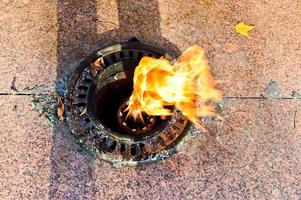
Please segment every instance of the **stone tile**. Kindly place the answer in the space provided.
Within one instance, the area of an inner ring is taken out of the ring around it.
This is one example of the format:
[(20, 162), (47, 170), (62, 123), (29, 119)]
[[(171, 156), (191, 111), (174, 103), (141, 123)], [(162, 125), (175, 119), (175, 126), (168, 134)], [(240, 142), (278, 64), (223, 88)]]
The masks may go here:
[[(301, 156), (301, 106), (298, 100), (247, 100), (231, 99), (225, 105), (225, 121), (207, 123), (209, 133), (197, 137), (182, 146), (182, 151), (164, 162), (135, 168), (115, 168), (101, 161), (94, 161), (89, 154), (78, 146), (64, 127), (50, 128), (44, 121), (31, 107), (31, 96), (6, 96), (0, 95), (0, 104), (1, 144), (0, 151), (0, 199), (166, 199), (234, 199), (299, 199), (301, 191)], [(5, 0), (0, 2), (0, 55), (1, 67), (0, 92), (9, 92), (15, 76), (15, 85), (18, 90), (36, 85), (53, 85), (56, 79), (72, 69), (86, 54), (102, 46), (134, 36), (146, 42), (160, 46), (176, 54), (193, 44), (198, 44), (205, 48), (215, 76), (219, 81), (224, 94), (228, 96), (256, 96), (265, 95), (266, 88), (273, 79), (283, 96), (290, 96), (292, 91), (301, 92), (300, 45), (300, 36), (298, 28), (301, 24), (299, 13), (300, 2), (295, 0), (273, 1), (197, 1), (193, 0), (185, 1), (136, 1), (132, 0), (104, 1), (52, 1), (40, 0), (32, 2), (26, 1), (9, 1)], [(257, 25), (248, 39), (234, 33), (233, 27), (236, 23), (243, 20), (247, 23)]]
[(0, 199), (76, 199), (80, 197), (89, 197), (91, 191), (87, 187), (89, 184), (89, 180), (93, 180), (94, 165), (91, 155), (75, 143), (74, 137), (62, 126), (54, 127), (46, 123), (44, 118), (34, 111), (31, 102), (32, 98), (29, 96), (0, 96), (0, 125), (1, 123), (0, 132), (1, 137), (0, 156)]
[[(301, 54), (299, 45), (301, 37), (298, 30), (301, 20), (298, 16), (298, 8), (301, 2), (294, 0), (261, 2), (256, 0), (245, 2), (206, 1), (202, 2), (194, 1), (138, 1), (129, 0), (123, 1), (95, 1), (91, 0), (74, 2), (75, 1), (48, 1), (41, 0), (33, 2), (23, 1), (17, 4), (13, 1), (2, 1), (1, 6), (1, 13), (0, 25), (1, 45), (2, 49), (0, 58), (2, 62), (1, 71), (4, 75), (0, 82), (0, 92), (9, 92), (12, 81), (16, 76), (16, 88), (20, 89), (38, 84), (53, 84), (56, 78), (69, 71), (86, 55), (99, 47), (135, 36), (146, 42), (161, 46), (167, 50), (175, 53), (183, 50), (194, 43), (203, 46), (207, 52), (209, 60), (216, 78), (220, 81), (220, 87), (226, 96), (259, 96), (264, 93), (266, 87), (273, 79), (280, 87), (282, 96), (290, 96), (293, 91), (301, 92), (299, 81), (300, 74)], [(257, 25), (248, 38), (242, 37), (234, 32), (233, 26), (242, 19), (247, 23)]]
[[(190, 46), (196, 44), (202, 46), (207, 52), (210, 63), (217, 79), (220, 80), (220, 86), (223, 90), (225, 95), (230, 96), (258, 96), (262, 94), (267, 84), (272, 80), (276, 81), (281, 88), (283, 96), (290, 96), (293, 90), (301, 92), (301, 87), (299, 83), (301, 72), (301, 54), (300, 45), (301, 37), (299, 28), (301, 24), (301, 20), (298, 16), (300, 2), (295, 0), (279, 1), (260, 1), (256, 0), (248, 1), (214, 1), (210, 0), (206, 1), (171, 1), (161, 0), (160, 5), (161, 27), (163, 35), (178, 46), (181, 51)], [(248, 38), (236, 34), (234, 30), (234, 25), (243, 20), (248, 24), (253, 24), (255, 27)]]
[[(281, 199), (286, 198), (297, 199), (301, 189), (300, 175), (301, 147), (301, 102), (297, 100), (240, 100), (234, 99), (226, 101), (223, 108), (224, 120), (219, 122), (207, 121), (206, 125), (208, 133), (196, 136), (183, 145), (180, 152), (168, 160), (158, 163), (134, 168), (132, 167), (117, 168), (99, 160), (94, 161), (90, 154), (77, 145), (68, 131), (63, 127), (50, 128), (45, 122), (31, 107), (31, 98), (27, 96), (1, 96), (1, 130), (0, 179), (1, 199), (8, 199), (19, 198), (30, 199), (34, 198), (41, 199), (49, 198), (54, 199), (154, 199), (186, 198), (191, 199), (242, 198), (253, 199), (268, 198)], [(295, 110), (297, 112), (294, 123)]]
[[(107, 190), (97, 190), (95, 194), (96, 198), (121, 199), (237, 199), (285, 199), (297, 199), (301, 189), (300, 165), (301, 155), (301, 121), (299, 116), (301, 111), (301, 103), (297, 101), (261, 101), (247, 100), (243, 101), (231, 100), (226, 106), (227, 114), (224, 122), (208, 124), (209, 133), (190, 140), (182, 147), (182, 151), (170, 159), (160, 163), (135, 168), (121, 168), (115, 169), (101, 162), (95, 167), (95, 188), (103, 187)], [(293, 120), (295, 109), (299, 113), (296, 119), (296, 128), (294, 128)]]
[(48, 199), (49, 181), (49, 174), (51, 167), (49, 156), (52, 142), (52, 128), (46, 124), (43, 118), (39, 117), (37, 113), (32, 109), (31, 102), (31, 98), (26, 96), (0, 96), (0, 136), (1, 134), (0, 143), (1, 143), (0, 150), (0, 199)]
[(59, 127), (54, 130), (50, 156), (51, 164), (51, 169), (48, 173), (50, 178), (49, 179), (50, 184), (49, 191), (49, 199), (93, 199), (94, 194), (96, 190), (102, 190), (102, 188), (96, 188), (94, 185), (95, 176), (94, 171), (94, 160), (91, 154), (81, 147), (75, 143), (75, 141), (73, 137), (68, 130), (64, 129), (64, 127)]
[(46, 1), (42, 0), (36, 1), (29, 1), (25, 0), (21, 1), (9, 1), (5, 0), (0, 2), (0, 39), (1, 37), (0, 46), (1, 46), (0, 57), (1, 67), (0, 92), (10, 92), (11, 84), (15, 76), (15, 85), (18, 90), (35, 85), (48, 84), (53, 84), (56, 77), (56, 68), (57, 64), (56, 55), (57, 38), (56, 9), (56, 5), (55, 1)]

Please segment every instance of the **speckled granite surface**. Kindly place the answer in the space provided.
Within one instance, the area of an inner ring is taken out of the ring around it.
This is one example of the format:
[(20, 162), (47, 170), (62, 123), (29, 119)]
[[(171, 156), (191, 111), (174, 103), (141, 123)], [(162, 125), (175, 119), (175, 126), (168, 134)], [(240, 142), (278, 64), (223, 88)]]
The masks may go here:
[[(0, 132), (1, 136), (0, 157), (0, 199), (301, 199), (301, 99), (275, 99), (275, 97), (292, 98), (293, 91), (301, 93), (301, 34), (300, 1), (296, 0), (247, 1), (203, 0), (170, 1), (164, 0), (139, 1), (129, 0), (63, 1), (41, 0), (33, 1), (23, 0), (15, 1), (1, 0), (0, 5), (0, 74)], [(152, 44), (158, 45), (175, 54), (194, 44), (202, 45), (206, 51), (215, 76), (219, 81), (225, 96), (232, 97), (225, 100), (223, 110), (225, 120), (221, 122), (208, 122), (207, 127), (210, 133), (203, 135), (198, 135), (183, 146), (182, 152), (163, 162), (135, 168), (115, 168), (99, 160), (93, 160), (89, 154), (78, 146), (65, 128), (50, 126), (31, 106), (32, 97), (28, 95), (8, 95), (7, 93), (38, 85), (52, 86), (57, 79), (74, 68), (81, 58), (96, 49), (116, 41), (124, 40), (133, 36)], [(234, 33), (234, 25), (241, 20), (256, 26), (248, 39)], [(261, 96), (270, 97), (267, 99), (255, 99)]]

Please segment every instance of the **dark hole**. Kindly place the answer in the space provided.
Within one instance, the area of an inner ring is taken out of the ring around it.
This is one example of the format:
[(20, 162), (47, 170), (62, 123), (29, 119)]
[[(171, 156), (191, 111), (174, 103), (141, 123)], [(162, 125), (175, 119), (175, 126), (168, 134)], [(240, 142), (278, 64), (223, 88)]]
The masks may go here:
[(86, 105), (86, 103), (80, 102), (82, 103), (77, 103), (77, 106), (80, 107), (85, 107)]
[(84, 118), (84, 121), (88, 123), (91, 121), (90, 118)]
[(113, 62), (114, 64), (117, 60), (115, 54), (111, 54), (111, 59)]
[[(144, 126), (137, 121), (131, 121), (129, 126), (124, 127), (121, 120), (120, 110), (126, 101), (130, 96), (132, 92), (133, 88), (133, 76), (135, 68), (138, 64), (139, 60), (133, 58), (131, 59), (127, 59), (117, 63), (113, 66), (109, 68), (110, 70), (105, 71), (99, 76), (98, 76), (96, 83), (98, 84), (91, 88), (92, 93), (91, 104), (89, 104), (88, 110), (91, 110), (93, 120), (113, 132), (119, 136), (130, 136), (135, 139), (139, 140), (145, 137), (155, 134), (157, 130), (162, 129), (168, 122), (169, 118), (164, 120), (159, 117), (155, 117), (154, 123), (149, 125), (146, 130)], [(144, 52), (140, 52), (142, 56)], [(144, 131), (142, 131), (144, 127)]]
[(142, 154), (145, 152), (145, 144), (141, 143), (139, 143), (139, 149)]
[(130, 57), (129, 56), (129, 51), (125, 50), (127, 51), (123, 51), (125, 59), (126, 58)]
[(138, 55), (138, 59), (140, 60), (143, 56), (143, 52), (139, 52)]
[(85, 76), (84, 82), (88, 83), (92, 82), (92, 80), (86, 77)]
[(133, 51), (129, 51), (129, 57), (133, 57), (134, 56), (134, 52)]
[(77, 94), (78, 99), (79, 98), (83, 98), (82, 99), (86, 98), (86, 95), (84, 94)]
[(125, 144), (122, 143), (120, 147), (120, 151), (121, 153), (125, 152)]
[(146, 147), (145, 146), (145, 144), (141, 143), (139, 143), (139, 147), (142, 148)]
[(109, 58), (112, 58), (107, 56), (103, 58), (104, 62), (104, 65), (107, 66), (112, 64), (113, 63), (111, 59)]
[[(159, 127), (164, 123), (168, 121), (163, 120), (159, 117), (156, 117), (155, 124), (143, 134), (139, 134), (133, 133), (134, 134), (129, 134), (128, 130), (125, 130), (122, 125), (118, 124), (118, 109), (126, 99), (130, 96), (132, 92), (133, 82), (132, 77), (133, 79), (133, 72), (129, 72), (128, 77), (119, 80), (115, 80), (114, 77), (110, 77), (108, 82), (104, 87), (97, 88), (93, 96), (92, 106), (91, 109), (96, 120), (101, 123), (107, 128), (115, 132), (123, 135), (131, 135), (140, 138), (153, 133)], [(133, 129), (137, 129), (142, 128), (145, 126), (142, 122), (137, 121), (129, 120), (129, 127)], [(146, 122), (151, 118), (145, 117)]]
[(136, 145), (132, 145), (131, 148), (130, 152), (132, 156), (135, 156), (137, 152), (136, 151)]
[(86, 90), (84, 91), (88, 90), (88, 87), (87, 86), (79, 85), (78, 88), (80, 90)]
[(124, 52), (122, 50), (120, 53), (120, 58), (124, 58)]
[(120, 52), (115, 52), (114, 55), (115, 59), (116, 57), (115, 62), (116, 62), (120, 61), (121, 57), (120, 59)]
[(115, 150), (116, 146), (117, 146), (117, 142), (115, 141), (113, 141), (110, 147), (111, 152), (112, 151)]

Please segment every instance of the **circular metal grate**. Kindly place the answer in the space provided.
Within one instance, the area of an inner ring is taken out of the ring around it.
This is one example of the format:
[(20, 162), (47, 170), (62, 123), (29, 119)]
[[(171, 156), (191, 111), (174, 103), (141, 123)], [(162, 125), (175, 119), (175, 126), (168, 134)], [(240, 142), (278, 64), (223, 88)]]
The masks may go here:
[[(160, 49), (134, 40), (106, 47), (95, 52), (83, 60), (70, 79), (65, 105), (66, 107), (66, 120), (69, 127), (79, 143), (83, 145), (96, 156), (109, 162), (116, 163), (134, 165), (152, 162), (164, 159), (170, 156), (174, 151), (175, 147), (186, 134), (189, 122), (179, 111), (174, 109), (172, 116), (164, 120), (158, 117), (151, 120), (149, 126), (135, 129), (135, 127), (124, 127), (120, 114), (120, 110), (124, 103), (124, 99), (130, 95), (132, 90), (132, 80), (134, 70), (143, 56), (149, 56), (157, 58), (164, 56), (166, 59), (173, 60), (170, 56)], [(102, 68), (97, 71), (89, 65), (99, 58), (102, 60)]]

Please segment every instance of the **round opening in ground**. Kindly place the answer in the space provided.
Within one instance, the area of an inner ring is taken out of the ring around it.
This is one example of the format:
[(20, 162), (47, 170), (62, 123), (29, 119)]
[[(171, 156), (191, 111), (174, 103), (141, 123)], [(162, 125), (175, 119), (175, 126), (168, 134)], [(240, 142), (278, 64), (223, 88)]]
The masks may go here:
[(142, 139), (146, 137), (150, 136), (154, 134), (161, 129), (166, 125), (169, 118), (163, 119), (159, 116), (149, 116), (143, 113), (144, 119), (144, 123), (138, 120), (134, 120), (130, 117), (126, 117), (128, 113), (124, 111), (127, 106), (128, 100), (132, 92), (133, 88), (133, 75), (134, 69), (125, 71), (118, 71), (118, 66), (115, 73), (111, 73), (113, 71), (105, 72), (100, 76), (100, 84), (97, 85), (94, 92), (92, 100), (92, 112), (96, 121), (101, 124), (106, 128), (113, 132), (122, 136), (132, 137), (136, 139)]

